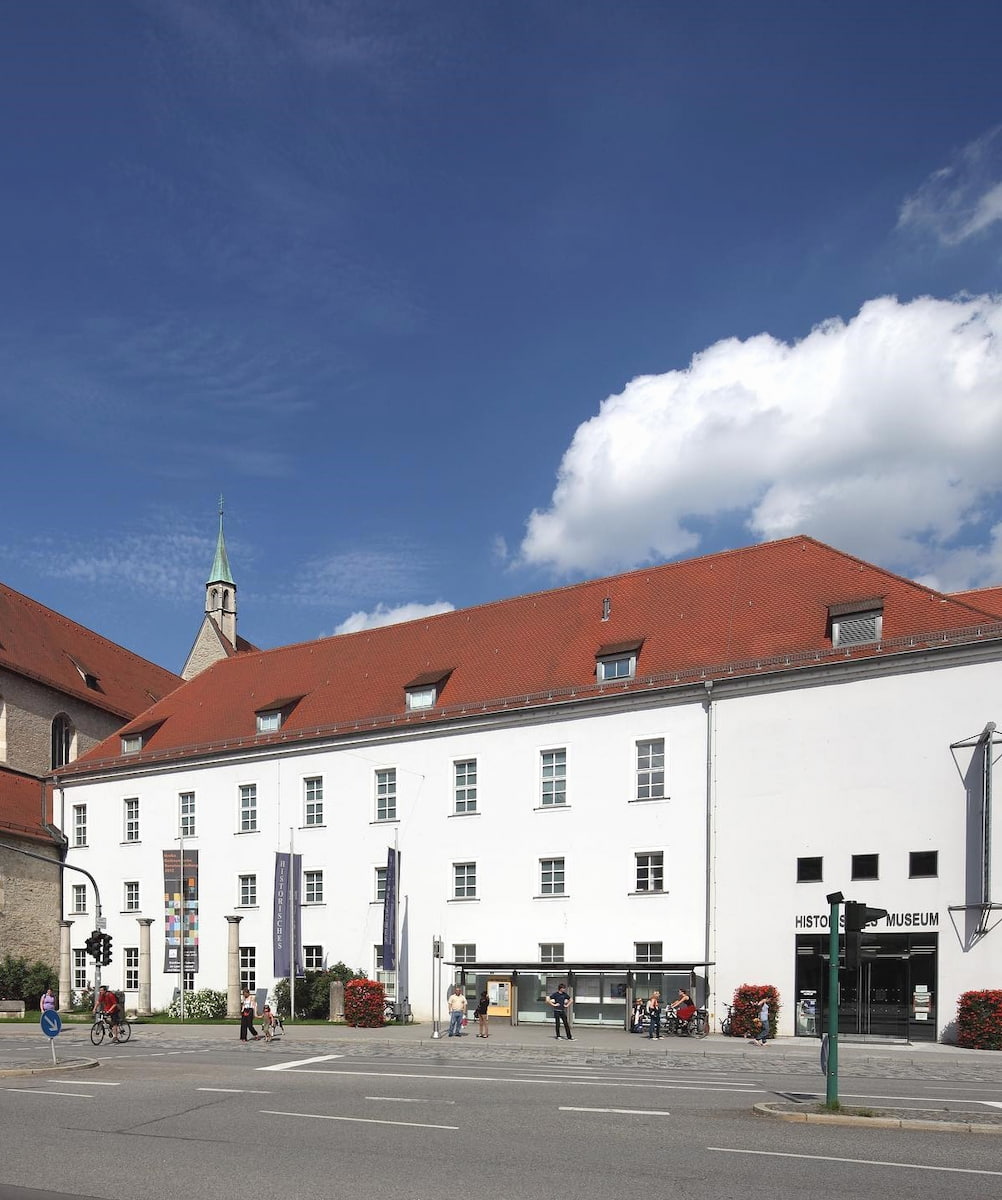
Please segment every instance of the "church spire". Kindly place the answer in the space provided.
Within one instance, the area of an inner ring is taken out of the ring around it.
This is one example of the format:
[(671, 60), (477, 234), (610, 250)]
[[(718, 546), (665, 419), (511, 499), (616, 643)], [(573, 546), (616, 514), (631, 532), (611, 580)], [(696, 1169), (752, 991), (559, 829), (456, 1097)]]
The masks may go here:
[(235, 587), (231, 574), (225, 544), (223, 528), (223, 514), (224, 508), (222, 495), (219, 497), (219, 526), (216, 550), (214, 559), (207, 584), (218, 583), (225, 583)]
[(219, 498), (219, 527), (215, 555), (206, 586), (205, 614), (213, 620), (223, 638), (235, 649), (237, 642), (236, 626), (237, 622), (236, 585), (232, 577), (225, 545), (223, 526), (223, 496)]

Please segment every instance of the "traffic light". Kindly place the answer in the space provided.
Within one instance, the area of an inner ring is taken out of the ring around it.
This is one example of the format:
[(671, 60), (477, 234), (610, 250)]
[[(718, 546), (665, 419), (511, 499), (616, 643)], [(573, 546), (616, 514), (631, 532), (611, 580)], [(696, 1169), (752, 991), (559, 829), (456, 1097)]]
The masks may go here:
[(101, 965), (106, 966), (110, 964), (112, 960), (112, 936), (104, 932), (101, 936), (100, 961)]
[(845, 902), (845, 933), (860, 932), (866, 927), (875, 924), (888, 915), (887, 910), (880, 908), (870, 908), (863, 903), (849, 901)]
[(100, 931), (94, 930), (86, 940), (85, 945), (87, 954), (97, 961), (101, 961), (103, 946), (103, 936)]

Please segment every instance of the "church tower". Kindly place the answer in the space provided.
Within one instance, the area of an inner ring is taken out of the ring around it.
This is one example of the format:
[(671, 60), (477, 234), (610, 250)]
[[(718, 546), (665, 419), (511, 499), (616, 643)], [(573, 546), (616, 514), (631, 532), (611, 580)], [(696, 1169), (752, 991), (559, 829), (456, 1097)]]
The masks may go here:
[(181, 673), (185, 680), (191, 679), (215, 662), (239, 652), (256, 648), (237, 635), (237, 617), (236, 584), (233, 579), (226, 550), (223, 527), (223, 500), (220, 496), (219, 509), (219, 525), (215, 555), (205, 587), (204, 615), (201, 627)]

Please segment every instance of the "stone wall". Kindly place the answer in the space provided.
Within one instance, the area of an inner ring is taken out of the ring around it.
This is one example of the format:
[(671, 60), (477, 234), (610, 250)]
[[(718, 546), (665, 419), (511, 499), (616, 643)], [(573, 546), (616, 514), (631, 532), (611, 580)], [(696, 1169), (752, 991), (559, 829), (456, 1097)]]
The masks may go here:
[[(59, 959), (59, 928), (61, 897), (60, 878), (62, 873), (59, 868), (0, 847), (0, 956), (26, 957), (31, 962), (40, 960), (58, 971)], [(34, 854), (51, 854), (54, 864), (58, 862), (58, 851), (39, 842), (23, 841), (24, 848)], [(9, 835), (3, 840), (13, 847), (19, 840)]]

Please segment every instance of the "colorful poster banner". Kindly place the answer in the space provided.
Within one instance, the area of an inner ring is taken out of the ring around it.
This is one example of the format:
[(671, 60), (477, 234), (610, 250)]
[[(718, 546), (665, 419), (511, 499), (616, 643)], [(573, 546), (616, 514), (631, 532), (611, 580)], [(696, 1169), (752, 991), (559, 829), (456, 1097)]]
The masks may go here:
[(274, 904), (273, 911), (273, 970), (276, 978), (290, 978), (290, 966), (294, 960), (297, 978), (304, 975), (302, 950), (301, 911), (301, 855), (293, 855), (288, 852), (277, 852), (275, 862)]
[(399, 865), (400, 855), (396, 848), (390, 847), (388, 851), (384, 900), (382, 957), (382, 970), (387, 971), (396, 971), (397, 951), (397, 908)]
[(184, 971), (193, 973), (199, 970), (198, 884), (198, 850), (169, 849), (163, 851), (164, 897), (165, 909), (165, 944), (164, 973), (178, 974), (180, 970), (182, 945), (184, 957)]

